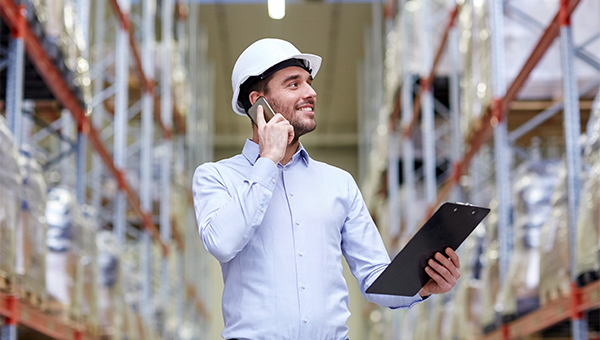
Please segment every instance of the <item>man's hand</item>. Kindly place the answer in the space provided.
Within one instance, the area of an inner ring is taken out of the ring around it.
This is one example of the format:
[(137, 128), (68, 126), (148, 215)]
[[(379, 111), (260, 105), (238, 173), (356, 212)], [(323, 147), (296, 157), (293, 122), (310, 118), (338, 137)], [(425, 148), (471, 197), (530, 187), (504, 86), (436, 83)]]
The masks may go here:
[(432, 294), (446, 293), (455, 285), (460, 275), (459, 271), (460, 267), (459, 256), (450, 248), (446, 248), (446, 254), (450, 257), (448, 258), (438, 251), (433, 258), (428, 261), (429, 266), (424, 269), (431, 278), (419, 292), (419, 295), (423, 298)]
[(267, 124), (264, 117), (264, 110), (262, 106), (257, 107), (257, 125), (258, 129), (260, 153), (261, 157), (265, 157), (271, 159), (276, 165), (284, 158), (287, 146), (291, 143), (294, 137), (294, 130), (290, 123), (278, 112)]

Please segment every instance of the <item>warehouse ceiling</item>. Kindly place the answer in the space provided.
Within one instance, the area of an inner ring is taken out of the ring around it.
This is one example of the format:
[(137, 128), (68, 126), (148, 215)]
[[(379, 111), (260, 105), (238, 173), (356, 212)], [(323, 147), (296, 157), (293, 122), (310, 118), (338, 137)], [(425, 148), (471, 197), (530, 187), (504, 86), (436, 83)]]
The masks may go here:
[(323, 57), (323, 64), (313, 84), (317, 94), (316, 117), (318, 126), (316, 131), (301, 140), (306, 144), (329, 146), (356, 146), (358, 141), (357, 128), (358, 112), (357, 89), (357, 67), (364, 54), (363, 39), (367, 27), (371, 25), (371, 3), (334, 3), (318, 2), (292, 3), (287, 5), (285, 17), (281, 20), (269, 19), (266, 2), (259, 4), (208, 4), (199, 6), (199, 23), (207, 29), (209, 41), (208, 56), (215, 64), (215, 146), (219, 148), (234, 147), (239, 149), (246, 138), (251, 137), (251, 126), (248, 118), (236, 115), (231, 109), (231, 72), (238, 55), (249, 45), (256, 40), (266, 37), (273, 37), (288, 40), (297, 46), (302, 52), (313, 53)]

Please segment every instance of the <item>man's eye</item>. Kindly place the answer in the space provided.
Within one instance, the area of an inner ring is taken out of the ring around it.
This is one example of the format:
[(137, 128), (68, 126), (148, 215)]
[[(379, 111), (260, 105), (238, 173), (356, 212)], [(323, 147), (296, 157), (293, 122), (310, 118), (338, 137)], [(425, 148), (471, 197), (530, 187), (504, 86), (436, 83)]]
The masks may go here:
[(292, 87), (296, 87), (299, 85), (296, 83), (290, 83), (289, 86)]

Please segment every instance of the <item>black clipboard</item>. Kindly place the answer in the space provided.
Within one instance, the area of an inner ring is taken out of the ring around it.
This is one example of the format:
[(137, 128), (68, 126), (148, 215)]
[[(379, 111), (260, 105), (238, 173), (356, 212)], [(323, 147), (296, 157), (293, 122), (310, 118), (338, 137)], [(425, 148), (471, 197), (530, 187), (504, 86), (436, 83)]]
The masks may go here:
[(428, 262), (438, 251), (445, 255), (444, 251), (448, 246), (455, 251), (489, 213), (491, 209), (467, 204), (446, 202), (440, 206), (421, 228), (366, 291), (368, 293), (392, 295), (413, 296), (431, 279), (425, 271)]

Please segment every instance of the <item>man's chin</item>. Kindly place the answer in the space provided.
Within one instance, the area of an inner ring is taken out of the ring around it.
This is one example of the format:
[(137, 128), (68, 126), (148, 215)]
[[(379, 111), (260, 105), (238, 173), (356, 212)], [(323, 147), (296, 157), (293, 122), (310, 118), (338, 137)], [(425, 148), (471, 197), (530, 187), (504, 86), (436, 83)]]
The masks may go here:
[(294, 129), (294, 141), (297, 141), (300, 137), (309, 133), (315, 130), (317, 125), (316, 126), (316, 122), (310, 126), (305, 126), (299, 129), (297, 128)]

